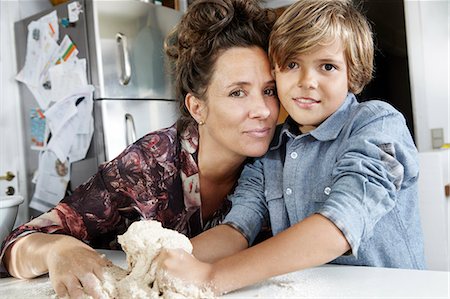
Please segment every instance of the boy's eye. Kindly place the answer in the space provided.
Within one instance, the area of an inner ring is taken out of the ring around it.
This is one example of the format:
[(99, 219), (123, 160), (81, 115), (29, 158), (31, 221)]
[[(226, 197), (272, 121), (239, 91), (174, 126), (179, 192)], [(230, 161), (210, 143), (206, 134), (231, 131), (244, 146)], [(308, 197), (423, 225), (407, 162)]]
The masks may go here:
[(241, 97), (245, 95), (245, 92), (241, 89), (233, 91), (232, 91), (229, 96), (234, 97)]
[(335, 69), (334, 65), (330, 64), (324, 64), (323, 67), (324, 70), (327, 71), (331, 71)]
[(295, 62), (291, 62), (287, 64), (287, 69), (293, 69), (298, 67), (298, 64)]
[(268, 88), (264, 90), (264, 95), (271, 97), (275, 96), (277, 95), (276, 88), (272, 87), (274, 88)]

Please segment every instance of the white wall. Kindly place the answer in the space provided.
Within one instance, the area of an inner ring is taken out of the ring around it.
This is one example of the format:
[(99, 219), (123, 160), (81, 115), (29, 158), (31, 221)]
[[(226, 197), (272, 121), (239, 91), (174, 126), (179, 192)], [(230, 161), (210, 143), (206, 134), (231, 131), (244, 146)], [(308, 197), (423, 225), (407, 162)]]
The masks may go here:
[[(450, 222), (450, 197), (446, 197), (443, 186), (448, 181), (450, 149), (446, 150), (423, 152), (419, 153), (420, 171), (419, 182), (419, 186), (420, 211), (424, 236), (425, 250), (425, 257), (428, 269), (433, 270), (450, 271), (450, 248), (449, 244), (450, 236), (449, 226)], [(443, 180), (447, 177), (447, 181)]]
[(443, 0), (405, 0), (405, 18), (408, 47), (408, 55), (411, 84), (411, 89), (416, 139), (417, 146), (420, 152), (432, 150), (430, 130), (434, 128), (444, 128), (444, 142), (450, 143), (450, 133), (449, 120), (450, 116), (449, 95), (449, 53), (450, 27), (450, 6), (449, 1)]

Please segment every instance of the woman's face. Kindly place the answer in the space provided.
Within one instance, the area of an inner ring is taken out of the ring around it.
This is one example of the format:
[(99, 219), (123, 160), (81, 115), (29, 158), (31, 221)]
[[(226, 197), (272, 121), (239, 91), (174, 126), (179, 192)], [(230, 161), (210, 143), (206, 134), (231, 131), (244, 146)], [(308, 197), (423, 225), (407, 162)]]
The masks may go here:
[(210, 147), (235, 155), (249, 157), (255, 157), (262, 156), (267, 150), (274, 133), (279, 111), (279, 104), (276, 94), (275, 82), (271, 74), (271, 68), (265, 51), (258, 47), (245, 48), (241, 47), (235, 47), (227, 50), (220, 55), (216, 61), (215, 70), (206, 94), (207, 100), (201, 103), (204, 104), (202, 119), (205, 123), (199, 126), (201, 144)]

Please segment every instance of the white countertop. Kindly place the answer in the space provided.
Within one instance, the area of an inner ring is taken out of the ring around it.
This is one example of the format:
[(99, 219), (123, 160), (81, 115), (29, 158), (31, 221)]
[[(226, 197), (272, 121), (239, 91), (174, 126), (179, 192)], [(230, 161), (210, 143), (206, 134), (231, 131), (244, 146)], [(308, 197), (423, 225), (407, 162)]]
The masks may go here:
[[(438, 271), (425, 271), (382, 268), (333, 265), (332, 264), (291, 273), (273, 278), (258, 284), (225, 295), (221, 298), (331, 298), (450, 298), (450, 272)], [(13, 278), (0, 278), (0, 298), (18, 298), (22, 299), (31, 298), (35, 299), (46, 298), (51, 298), (54, 293), (47, 275), (39, 278), (30, 280), (21, 280)], [(117, 265), (126, 268), (125, 254), (120, 251), (102, 251), (105, 255)]]

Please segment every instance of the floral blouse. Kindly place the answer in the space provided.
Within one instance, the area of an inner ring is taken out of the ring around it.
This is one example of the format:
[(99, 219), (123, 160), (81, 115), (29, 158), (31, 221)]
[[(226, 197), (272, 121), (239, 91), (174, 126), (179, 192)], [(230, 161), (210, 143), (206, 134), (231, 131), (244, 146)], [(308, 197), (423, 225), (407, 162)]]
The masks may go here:
[(0, 258), (2, 258), (7, 247), (23, 236), (36, 232), (64, 234), (73, 236), (89, 244), (95, 248), (118, 249), (117, 236), (124, 233), (132, 222), (141, 219), (152, 219), (160, 221), (164, 227), (176, 230), (190, 238), (219, 223), (230, 208), (230, 203), (227, 199), (222, 206), (207, 223), (203, 223), (201, 215), (201, 204), (197, 157), (199, 136), (196, 126), (191, 126), (178, 134), (176, 124), (171, 127), (147, 134), (124, 150), (118, 157), (100, 166), (98, 172), (48, 212), (15, 229), (2, 243)]

